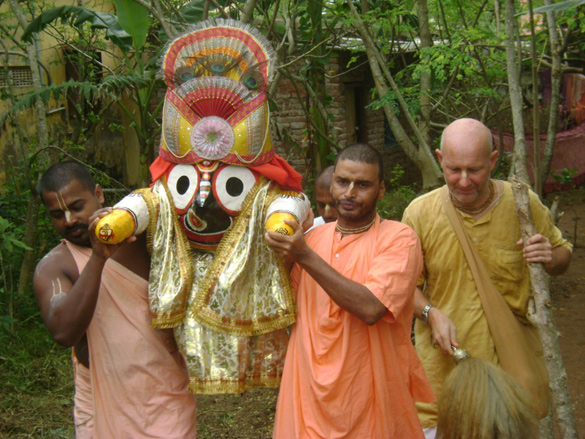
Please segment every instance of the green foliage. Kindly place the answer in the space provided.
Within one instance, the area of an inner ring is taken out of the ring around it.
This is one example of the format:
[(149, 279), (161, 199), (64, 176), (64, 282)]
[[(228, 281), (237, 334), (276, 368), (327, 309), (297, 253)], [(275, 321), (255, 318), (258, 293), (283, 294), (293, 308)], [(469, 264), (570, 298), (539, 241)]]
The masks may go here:
[(27, 26), (22, 36), (22, 40), (29, 43), (33, 42), (33, 33), (39, 33), (54, 22), (59, 20), (63, 24), (68, 23), (70, 26), (78, 28), (83, 24), (87, 22), (95, 29), (106, 29), (106, 34), (104, 35), (120, 48), (124, 53), (129, 52), (132, 48), (132, 36), (122, 29), (117, 16), (112, 14), (94, 11), (80, 6), (62, 6), (49, 9), (43, 12)]
[(134, 88), (140, 89), (141, 88), (150, 87), (152, 79), (144, 76), (136, 72), (130, 72), (127, 74), (107, 75), (102, 81), (97, 90), (99, 94), (116, 99), (119, 99), (122, 94), (123, 93)]
[(16, 281), (19, 271), (19, 264), (13, 263), (16, 261), (22, 261), (23, 255), (23, 250), (31, 250), (22, 240), (22, 230), (16, 228), (12, 222), (0, 216), (0, 303), (0, 341), (2, 338), (2, 333), (8, 333), (13, 330), (14, 326), (18, 321), (15, 315), (15, 301)]
[[(53, 35), (57, 32), (63, 40), (64, 45), (73, 48), (65, 54), (78, 69), (79, 81), (45, 87), (38, 91), (20, 98), (9, 114), (34, 106), (35, 100), (40, 97), (46, 102), (51, 96), (57, 99), (71, 89), (75, 93), (67, 95), (69, 120), (75, 129), (69, 131), (61, 130), (60, 145), (84, 145), (88, 142), (94, 142), (92, 135), (102, 122), (115, 114), (109, 109), (113, 104), (126, 115), (128, 122), (123, 126), (134, 130), (140, 146), (140, 165), (150, 164), (160, 129), (159, 114), (164, 100), (152, 101), (157, 89), (163, 86), (160, 80), (156, 77), (158, 53), (162, 48), (161, 34), (156, 32), (160, 24), (150, 22), (150, 14), (144, 6), (132, 0), (115, 0), (118, 15), (99, 12), (77, 6), (64, 6), (45, 10), (27, 27), (24, 37), (25, 41), (31, 41), (33, 32), (50, 31)], [(110, 50), (101, 42), (97, 31), (105, 29), (105, 36), (120, 48), (123, 54)], [(111, 67), (94, 58), (96, 47), (116, 60)], [(195, 1), (178, 10), (170, 11), (174, 20), (183, 12), (188, 13), (190, 8), (201, 2)], [(88, 69), (83, 68), (95, 61), (97, 75), (86, 75)], [(147, 166), (140, 166), (139, 181), (147, 181)], [(110, 129), (118, 131), (121, 125), (110, 125)], [(73, 38), (68, 30), (74, 30), (78, 33)]]
[(391, 172), (391, 176), (388, 182), (386, 194), (378, 203), (377, 208), (378, 214), (383, 218), (400, 221), (404, 211), (411, 201), (415, 199), (418, 195), (415, 185), (404, 185), (400, 183), (403, 179), (406, 171), (397, 163)]
[(71, 80), (61, 83), (48, 85), (37, 91), (32, 91), (21, 96), (16, 102), (0, 119), (0, 127), (4, 124), (8, 117), (27, 109), (33, 108), (39, 97), (46, 105), (52, 97), (57, 100), (64, 94), (71, 90), (77, 91), (85, 100), (92, 100), (97, 92), (107, 93), (107, 89), (100, 89), (100, 87), (87, 81), (81, 82)]
[(30, 250), (30, 248), (13, 234), (13, 224), (9, 221), (5, 219), (0, 216), (0, 253), (8, 252), (9, 253), (13, 252), (17, 248), (26, 249)]
[[(24, 243), (24, 239), (26, 228), (26, 216), (28, 201), (31, 196), (28, 179), (30, 175), (36, 175), (36, 170), (32, 166), (27, 173), (27, 166), (13, 166), (7, 175), (5, 184), (0, 185), (0, 326), (11, 331), (18, 325), (30, 318), (30, 316), (38, 313), (36, 302), (32, 296), (18, 296), (17, 292), (21, 266), (24, 258), (24, 252), (27, 247)], [(46, 248), (58, 242), (48, 216), (41, 213), (37, 228), (39, 234), (33, 250), (39, 254), (44, 253)]]
[[(566, 1), (562, 1), (554, 3), (550, 5), (543, 6), (536, 8), (533, 10), (535, 13), (558, 12), (563, 12), (569, 9), (575, 8), (581, 5), (585, 4), (585, 0), (568, 0)], [(528, 12), (523, 12), (518, 15), (526, 14)]]
[(22, 240), (24, 231), (16, 227), (14, 223), (5, 218), (0, 215), (0, 323), (0, 342), (2, 339), (2, 334), (10, 333), (13, 329), (18, 320), (15, 314), (15, 306), (18, 275), (25, 249), (29, 249)]
[[(199, 22), (203, 20), (204, 13), (206, 4), (206, 0), (193, 0), (179, 7), (176, 11), (185, 22), (190, 24), (194, 24)], [(231, 3), (231, 0), (218, 0), (211, 2), (207, 5), (209, 8), (209, 12), (212, 13), (217, 10), (218, 6), (223, 8), (227, 6)]]
[[(0, 374), (0, 394), (4, 396), (0, 400), (0, 437), (74, 438), (71, 417), (73, 390), (69, 350), (57, 346), (51, 339), (41, 319), (37, 303), (32, 293), (17, 295), (17, 282), (25, 248), (23, 241), (27, 203), (30, 194), (25, 170), (13, 167), (5, 184), (0, 187)], [(47, 215), (42, 215), (39, 227), (38, 251), (42, 252), (47, 240), (56, 243)]]
[(149, 27), (149, 13), (146, 8), (133, 0), (113, 0), (116, 7), (119, 24), (128, 34), (132, 36), (134, 50), (137, 50), (141, 48), (146, 41)]
[(18, 279), (18, 272), (24, 251), (28, 247), (23, 243), (24, 231), (23, 219), (25, 216), (26, 206), (19, 197), (19, 193), (22, 193), (18, 186), (10, 183), (0, 186), (0, 268), (1, 272), (0, 291), (0, 304), (2, 304), (2, 308), (0, 308), (0, 315), (4, 314), (9, 303), (9, 299), (16, 289), (16, 279)]
[(568, 183), (572, 183), (573, 181), (573, 175), (580, 171), (577, 169), (572, 169), (570, 170), (566, 168), (565, 168), (557, 170), (553, 170), (551, 173), (552, 177), (559, 183), (561, 184)]

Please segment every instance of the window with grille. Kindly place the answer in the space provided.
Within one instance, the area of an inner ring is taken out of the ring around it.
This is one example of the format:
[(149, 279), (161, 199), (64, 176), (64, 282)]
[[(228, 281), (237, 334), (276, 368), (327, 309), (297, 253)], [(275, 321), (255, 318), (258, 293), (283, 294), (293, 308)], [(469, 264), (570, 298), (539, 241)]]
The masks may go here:
[(13, 86), (32, 86), (32, 72), (29, 66), (10, 66), (7, 68), (0, 66), (0, 87), (8, 87), (8, 75), (10, 75), (11, 81)]

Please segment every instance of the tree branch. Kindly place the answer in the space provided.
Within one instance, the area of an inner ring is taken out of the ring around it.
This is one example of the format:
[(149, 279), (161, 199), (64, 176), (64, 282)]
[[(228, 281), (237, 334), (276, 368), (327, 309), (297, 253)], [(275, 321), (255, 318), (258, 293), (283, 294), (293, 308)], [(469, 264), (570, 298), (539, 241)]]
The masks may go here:
[[(528, 265), (533, 291), (533, 295), (530, 302), (532, 308), (527, 315), (528, 320), (538, 329), (544, 353), (557, 421), (563, 439), (573, 439), (578, 437), (575, 424), (570, 394), (568, 388), (568, 380), (562, 359), (558, 337), (558, 331), (554, 322), (551, 306), (551, 298), (548, 288), (547, 275), (542, 264), (538, 263), (529, 263)], [(511, 181), (515, 202), (515, 207), (522, 234), (524, 246), (529, 238), (537, 233), (531, 211), (527, 185), (514, 177)]]

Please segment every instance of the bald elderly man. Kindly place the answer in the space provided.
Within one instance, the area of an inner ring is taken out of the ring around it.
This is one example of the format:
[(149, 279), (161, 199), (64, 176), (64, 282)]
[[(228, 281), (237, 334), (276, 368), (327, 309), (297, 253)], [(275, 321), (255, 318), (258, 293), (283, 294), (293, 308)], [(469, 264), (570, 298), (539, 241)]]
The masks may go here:
[[(529, 239), (526, 246), (522, 245), (520, 226), (517, 219), (511, 185), (507, 182), (490, 178), (499, 152), (492, 150), (492, 134), (486, 126), (474, 119), (459, 119), (450, 124), (443, 132), (440, 148), (436, 153), (443, 171), (448, 191), (447, 202), (452, 204), (486, 267), (494, 285), (516, 317), (525, 322), (531, 286), (527, 263), (542, 263), (547, 273), (557, 275), (566, 271), (571, 259), (571, 247), (554, 225), (551, 214), (534, 193), (530, 193), (531, 208), (538, 233)], [(421, 242), (424, 256), (424, 271), (415, 294), (415, 329), (416, 349), (435, 394), (439, 400), (444, 379), (456, 364), (450, 358), (453, 346), (467, 349), (472, 356), (498, 364), (498, 357), (474, 279), (461, 246), (444, 209), (440, 188), (414, 200), (405, 211), (403, 221), (415, 230)], [(428, 404), (418, 403), (417, 410), (427, 438), (434, 438), (437, 422), (437, 407), (435, 403)]]

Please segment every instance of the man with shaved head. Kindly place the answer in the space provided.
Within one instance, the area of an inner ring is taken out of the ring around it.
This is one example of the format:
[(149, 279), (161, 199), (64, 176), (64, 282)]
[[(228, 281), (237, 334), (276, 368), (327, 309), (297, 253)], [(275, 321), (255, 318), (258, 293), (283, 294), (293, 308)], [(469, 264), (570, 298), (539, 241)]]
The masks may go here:
[(297, 302), (297, 319), (291, 331), (275, 417), (273, 439), (321, 439), (325, 438), (368, 439), (422, 439), (423, 435), (414, 404), (415, 401), (433, 401), (434, 397), (410, 340), (414, 301), (414, 291), (422, 266), (422, 256), (416, 234), (406, 225), (380, 218), (376, 211), (377, 202), (383, 197), (385, 189), (382, 158), (379, 151), (367, 144), (353, 144), (340, 151), (335, 165), (331, 187), (331, 196), (338, 214), (337, 221), (322, 225), (305, 235), (298, 224), (290, 222), (295, 232), (291, 237), (269, 232), (265, 236), (268, 244), (276, 253), (293, 266), (291, 276)]
[(317, 210), (320, 216), (315, 218), (313, 222), (313, 225), (310, 230), (320, 225), (331, 222), (336, 221), (338, 216), (336, 208), (334, 207), (330, 190), (333, 176), (334, 166), (332, 165), (323, 169), (317, 176), (315, 180), (315, 194)]
[[(437, 398), (441, 395), (443, 381), (456, 364), (450, 359), (454, 347), (463, 347), (474, 357), (500, 364), (475, 281), (458, 238), (445, 211), (448, 203), (452, 204), (488, 272), (492, 282), (518, 320), (525, 323), (531, 286), (527, 263), (541, 263), (548, 274), (557, 275), (567, 270), (571, 257), (571, 247), (554, 225), (551, 214), (534, 193), (530, 192), (530, 204), (538, 233), (527, 240), (527, 245), (523, 247), (511, 186), (508, 182), (489, 178), (495, 166), (498, 152), (492, 150), (492, 136), (490, 130), (477, 120), (467, 118), (454, 121), (443, 132), (440, 148), (436, 153), (443, 171), (447, 189), (437, 189), (414, 200), (405, 211), (403, 221), (415, 230), (421, 242), (424, 256), (424, 271), (415, 294), (415, 332), (416, 348)], [(433, 438), (437, 423), (437, 404), (419, 403), (416, 407), (427, 438)]]
[(151, 328), (151, 316), (148, 305), (148, 283), (150, 260), (147, 250), (146, 236), (131, 237), (119, 244), (107, 245), (96, 239), (95, 228), (100, 218), (110, 212), (112, 208), (102, 208), (105, 193), (86, 167), (78, 162), (67, 161), (52, 165), (39, 180), (38, 192), (55, 229), (64, 239), (41, 260), (34, 271), (33, 287), (43, 320), (54, 340), (63, 346), (74, 347), (75, 394), (74, 399), (74, 420), (77, 439), (98, 439), (113, 438), (136, 439), (154, 438), (177, 439), (194, 439), (196, 435), (195, 397), (187, 390), (189, 380), (184, 359), (175, 342), (172, 330)]

